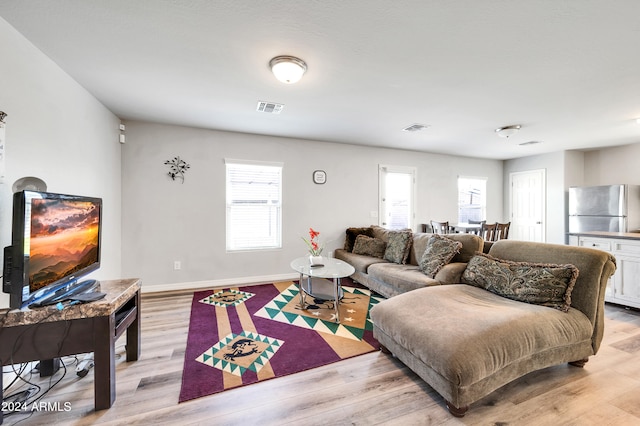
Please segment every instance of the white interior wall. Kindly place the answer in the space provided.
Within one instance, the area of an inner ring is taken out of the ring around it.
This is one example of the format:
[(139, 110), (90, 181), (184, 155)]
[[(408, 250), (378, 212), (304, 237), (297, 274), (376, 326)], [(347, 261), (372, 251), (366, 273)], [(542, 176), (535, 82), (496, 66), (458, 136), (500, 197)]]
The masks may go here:
[[(488, 217), (502, 216), (502, 162), (396, 150), (217, 131), (141, 122), (127, 122), (127, 141), (123, 148), (123, 256), (123, 275), (142, 278), (144, 290), (216, 285), (273, 279), (293, 275), (289, 265), (294, 258), (306, 254), (302, 238), (310, 227), (319, 230), (330, 251), (342, 245), (345, 228), (352, 226), (367, 226), (378, 221), (370, 213), (378, 211), (378, 164), (417, 167), (417, 224), (433, 219), (457, 221), (457, 175), (488, 177)], [(225, 253), (225, 177), (224, 158), (283, 162), (283, 246), (281, 250)], [(163, 162), (178, 155), (191, 165), (183, 182), (173, 181), (167, 176), (168, 168)], [(327, 171), (327, 182), (321, 186), (312, 183), (312, 172), (318, 169)], [(175, 260), (181, 261), (182, 270), (173, 270)]]
[[(8, 114), (6, 120), (6, 177), (0, 185), (0, 248), (11, 244), (12, 185), (17, 179), (27, 176), (39, 177), (47, 183), (48, 191), (102, 197), (103, 203), (102, 266), (92, 276), (99, 279), (121, 278), (121, 215), (120, 180), (121, 148), (118, 141), (119, 119), (0, 17), (0, 67), (2, 74), (0, 81), (0, 109)], [(9, 306), (9, 296), (1, 294), (0, 307)]]
[(627, 145), (592, 151), (588, 151), (584, 153), (584, 182), (581, 184), (587, 186), (598, 185), (621, 184), (640, 184), (640, 175), (637, 171), (638, 165), (638, 158), (640, 158), (640, 143)]

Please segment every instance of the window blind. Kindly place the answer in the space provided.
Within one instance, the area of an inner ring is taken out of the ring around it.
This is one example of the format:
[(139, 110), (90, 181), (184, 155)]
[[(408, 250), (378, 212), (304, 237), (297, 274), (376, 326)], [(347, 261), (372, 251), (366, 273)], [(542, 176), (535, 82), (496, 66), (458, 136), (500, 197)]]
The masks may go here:
[(276, 163), (244, 162), (236, 160), (225, 160), (226, 168), (226, 247), (228, 251), (266, 249), (281, 248), (282, 204), (282, 164)]

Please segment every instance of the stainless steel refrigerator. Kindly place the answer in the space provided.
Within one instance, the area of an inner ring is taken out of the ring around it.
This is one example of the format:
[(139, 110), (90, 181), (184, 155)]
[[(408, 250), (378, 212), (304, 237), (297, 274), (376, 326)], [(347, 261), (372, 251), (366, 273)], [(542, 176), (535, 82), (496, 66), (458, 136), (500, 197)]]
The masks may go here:
[(640, 185), (622, 185), (593, 186), (587, 187), (569, 187), (569, 233), (578, 233), (592, 231), (623, 232), (637, 232), (640, 227)]

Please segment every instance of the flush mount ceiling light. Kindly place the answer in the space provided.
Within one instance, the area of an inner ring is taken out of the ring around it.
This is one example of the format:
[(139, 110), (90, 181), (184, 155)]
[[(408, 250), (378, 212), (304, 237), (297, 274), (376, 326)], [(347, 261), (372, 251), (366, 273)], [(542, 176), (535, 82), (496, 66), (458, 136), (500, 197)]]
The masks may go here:
[(515, 134), (521, 129), (521, 125), (512, 125), (508, 126), (502, 127), (496, 129), (495, 131), (499, 136), (507, 138), (514, 135)]
[(307, 69), (306, 63), (301, 59), (291, 56), (276, 56), (268, 63), (273, 73), (278, 80), (286, 84), (293, 84), (300, 80)]

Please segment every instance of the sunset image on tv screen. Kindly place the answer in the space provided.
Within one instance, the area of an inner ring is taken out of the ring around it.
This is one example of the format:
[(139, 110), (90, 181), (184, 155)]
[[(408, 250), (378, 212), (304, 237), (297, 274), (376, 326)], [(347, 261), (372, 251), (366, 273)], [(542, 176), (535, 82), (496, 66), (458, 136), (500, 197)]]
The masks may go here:
[(34, 291), (98, 262), (99, 224), (99, 205), (87, 201), (50, 199), (33, 199), (31, 203), (31, 223), (29, 271), (30, 290)]

